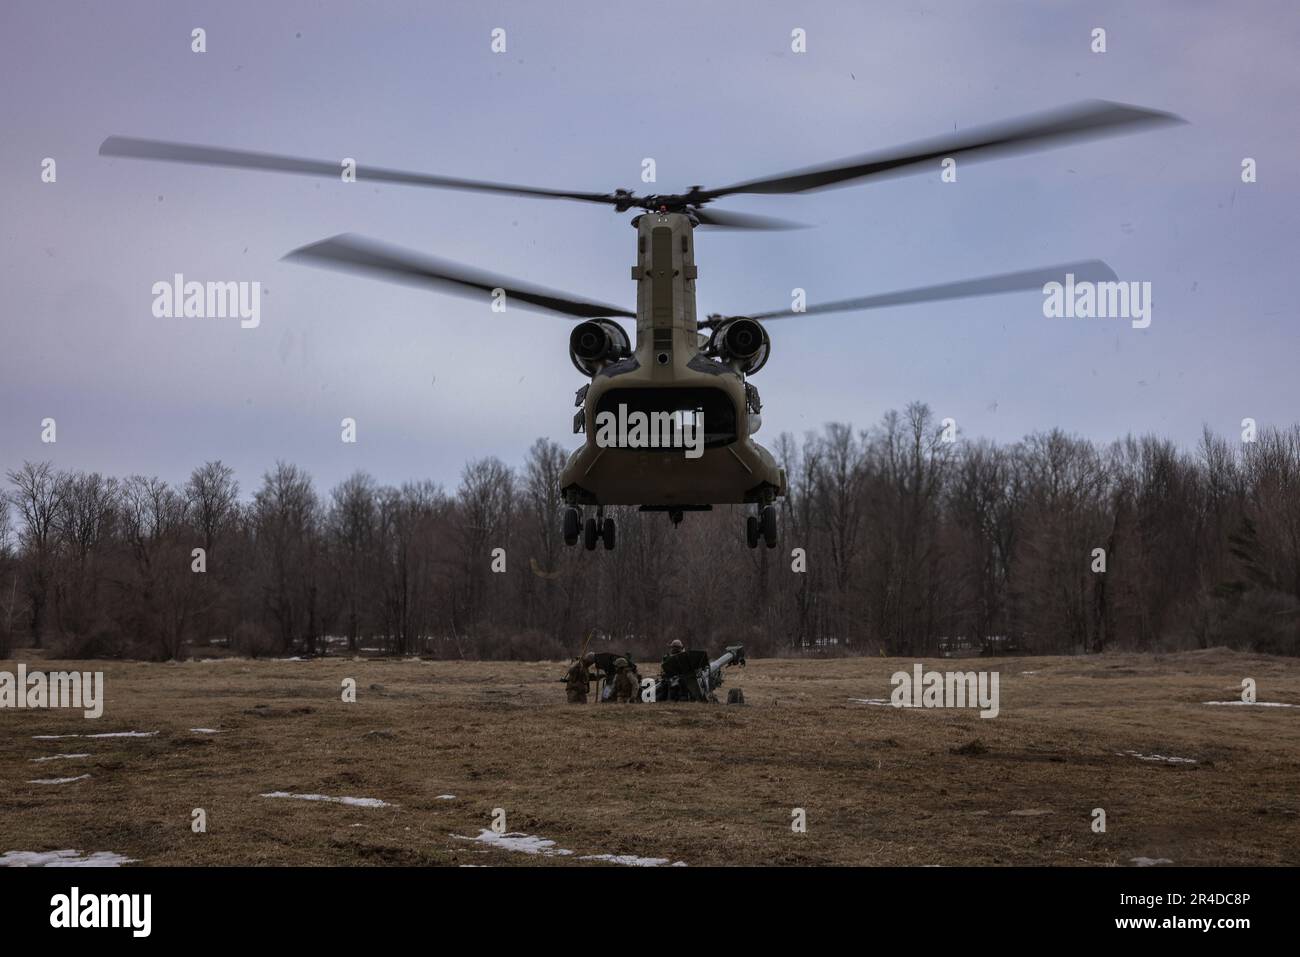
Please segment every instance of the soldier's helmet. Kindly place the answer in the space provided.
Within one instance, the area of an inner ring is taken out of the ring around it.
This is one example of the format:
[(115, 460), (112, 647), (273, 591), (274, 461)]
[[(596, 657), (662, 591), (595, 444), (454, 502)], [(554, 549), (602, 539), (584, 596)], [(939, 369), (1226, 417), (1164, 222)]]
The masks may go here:
[(614, 665), (616, 669), (625, 669), (628, 665), (628, 661), (624, 658), (620, 657), (614, 661)]
[(669, 646), (670, 653), (676, 653), (684, 650), (684, 646), (681, 640), (677, 639), (673, 639)]
[(583, 660), (585, 664), (590, 664), (595, 662), (596, 657), (595, 653), (591, 652), (587, 652), (584, 656)]

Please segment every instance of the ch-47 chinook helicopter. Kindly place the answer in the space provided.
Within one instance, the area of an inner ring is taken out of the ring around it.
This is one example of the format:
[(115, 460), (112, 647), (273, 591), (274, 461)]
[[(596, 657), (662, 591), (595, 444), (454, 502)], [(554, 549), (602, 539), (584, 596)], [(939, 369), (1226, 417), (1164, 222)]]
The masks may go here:
[[(570, 361), (590, 382), (577, 392), (574, 432), (586, 432), (586, 443), (572, 454), (560, 478), (564, 541), (570, 545), (615, 547), (615, 522), (603, 513), (607, 505), (637, 505), (644, 511), (664, 511), (676, 525), (686, 513), (728, 503), (754, 506), (745, 523), (748, 547), (777, 546), (776, 500), (786, 495), (787, 478), (770, 453), (752, 439), (760, 424), (761, 398), (748, 379), (765, 365), (772, 346), (761, 321), (792, 315), (812, 315), (1035, 289), (1072, 273), (1077, 280), (1116, 281), (1105, 262), (1090, 260), (812, 305), (797, 313), (789, 309), (697, 319), (694, 231), (698, 226), (728, 229), (790, 229), (801, 225), (759, 216), (707, 208), (713, 201), (734, 195), (801, 193), (930, 168), (959, 154), (967, 162), (1055, 147), (1077, 140), (1132, 132), (1184, 121), (1171, 114), (1102, 101), (1089, 102), (833, 163), (712, 189), (692, 186), (685, 193), (640, 195), (620, 189), (609, 192), (562, 191), (356, 165), (355, 180), (601, 203), (620, 211), (641, 210), (631, 221), (637, 232), (637, 260), (630, 273), (637, 286), (636, 311), (608, 305), (346, 234), (293, 250), (285, 259), (476, 297), (490, 295), (515, 305), (581, 319), (570, 335)], [(257, 152), (112, 136), (101, 144), (100, 155), (335, 177), (346, 164)], [(600, 423), (631, 421), (635, 412), (652, 425), (643, 442), (602, 443)], [(703, 429), (703, 450), (696, 458), (683, 455), (682, 441), (691, 430), (697, 446)], [(634, 344), (618, 319), (636, 319)]]

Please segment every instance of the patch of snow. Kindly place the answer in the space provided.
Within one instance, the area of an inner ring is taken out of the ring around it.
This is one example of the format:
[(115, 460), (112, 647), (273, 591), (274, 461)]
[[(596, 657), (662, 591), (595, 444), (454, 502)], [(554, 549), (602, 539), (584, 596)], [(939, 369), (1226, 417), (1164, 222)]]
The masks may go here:
[(1130, 859), (1137, 867), (1147, 867), (1165, 864), (1174, 864), (1172, 860), (1164, 858), (1135, 857)]
[(67, 753), (65, 754), (56, 754), (51, 756), (32, 758), (31, 761), (36, 762), (45, 762), (63, 759), (78, 759), (92, 756), (88, 753)]
[[(557, 847), (554, 841), (520, 832), (498, 834), (488, 829), (481, 829), (480, 834), (474, 838), (453, 834), (449, 836), (459, 840), (474, 841), (504, 850), (548, 857), (573, 856), (575, 852)], [(668, 859), (638, 857), (634, 855), (597, 854), (580, 856), (576, 859), (587, 861), (603, 861), (626, 866), (653, 867), (670, 863)], [(683, 862), (674, 862), (670, 866), (688, 866)]]
[(1013, 810), (1008, 812), (1009, 815), (1014, 816), (1028, 817), (1046, 815), (1052, 813), (1049, 809), (1023, 809), (1021, 810)]
[(297, 794), (278, 791), (260, 794), (265, 798), (289, 798), (303, 800), (337, 803), (353, 806), (375, 808), (397, 806), (381, 800), (373, 798), (338, 797), (315, 794)]
[(214, 734), (221, 733), (221, 731), (217, 729), (201, 728), (193, 728), (189, 729), (192, 733), (209, 734)]
[(556, 847), (555, 842), (550, 840), (517, 832), (499, 834), (489, 829), (482, 829), (480, 835), (474, 838), (455, 835), (450, 836), (462, 840), (470, 840), (484, 843), (505, 850), (535, 855), (550, 856), (571, 856), (575, 852)]
[(82, 780), (88, 779), (92, 776), (89, 773), (74, 777), (30, 780), (26, 783), (56, 785), (70, 783)]
[(593, 860), (604, 861), (625, 866), (642, 867), (656, 867), (669, 864), (669, 860), (665, 858), (646, 858), (633, 855), (621, 855), (600, 854), (582, 856), (577, 859), (582, 860)]
[(442, 794), (435, 797), (440, 800), (454, 800), (457, 796), (450, 794)]
[(1035, 675), (1039, 673), (1036, 671), (1022, 671), (1020, 675)]
[(0, 867), (117, 867), (136, 860), (111, 852), (95, 852), (84, 856), (81, 851), (68, 849), (44, 852), (20, 851), (11, 851), (0, 855)]
[(1145, 755), (1133, 750), (1128, 750), (1123, 752), (1116, 752), (1116, 756), (1131, 756), (1144, 761), (1155, 761), (1174, 764), (1194, 764), (1198, 763), (1196, 759), (1170, 756), (1165, 756), (1157, 754)]
[(855, 703), (859, 703), (868, 705), (883, 706), (890, 706), (891, 702), (887, 699), (865, 698), (849, 698), (848, 700)]
[(1206, 705), (1219, 706), (1243, 706), (1270, 707), (1291, 708), (1298, 706), (1290, 703), (1270, 702), (1247, 702), (1239, 700), (1230, 700), (1226, 701), (1212, 701), (1202, 702)]

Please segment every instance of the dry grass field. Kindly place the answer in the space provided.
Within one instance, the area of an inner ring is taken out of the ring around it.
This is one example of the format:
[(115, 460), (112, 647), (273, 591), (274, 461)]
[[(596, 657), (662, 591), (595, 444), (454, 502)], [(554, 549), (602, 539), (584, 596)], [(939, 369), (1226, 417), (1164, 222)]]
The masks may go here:
[[(1001, 715), (985, 721), (973, 711), (900, 710), (852, 701), (889, 698), (891, 673), (912, 668), (911, 659), (759, 660), (728, 670), (725, 688), (743, 687), (746, 705), (564, 705), (561, 664), (329, 659), (306, 661), (228, 660), (178, 663), (44, 662), (51, 668), (105, 671), (107, 707), (98, 721), (71, 711), (0, 711), (0, 852), (70, 850), (120, 853), (145, 865), (575, 865), (592, 855), (631, 855), (701, 865), (1132, 865), (1140, 857), (1190, 865), (1300, 865), (1300, 708), (1206, 706), (1203, 701), (1238, 699), (1243, 676), (1257, 680), (1259, 700), (1300, 704), (1300, 662), (1213, 650), (1180, 654), (925, 662), (938, 670), (994, 668), (1001, 674)], [(505, 809), (507, 830), (554, 842), (540, 855), (479, 840), (496, 808)], [(272, 792), (380, 799), (382, 807), (263, 797)], [(123, 732), (159, 732), (149, 737), (36, 739), (36, 735)], [(807, 834), (791, 833), (791, 808), (807, 809)], [(1105, 834), (1093, 833), (1091, 811), (1100, 806), (1108, 815)], [(192, 833), (191, 811), (206, 810), (207, 833)], [(343, 679), (356, 679), (358, 702), (341, 701)], [(1195, 763), (1146, 760), (1131, 753), (1192, 759)], [(36, 762), (55, 753), (88, 756)], [(85, 776), (67, 784), (28, 782)]]

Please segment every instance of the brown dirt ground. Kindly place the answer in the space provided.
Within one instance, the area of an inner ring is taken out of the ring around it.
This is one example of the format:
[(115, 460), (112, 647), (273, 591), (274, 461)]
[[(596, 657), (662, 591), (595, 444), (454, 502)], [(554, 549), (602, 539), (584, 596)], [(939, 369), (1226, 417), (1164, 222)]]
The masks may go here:
[[(392, 660), (224, 661), (171, 663), (45, 662), (50, 667), (105, 671), (107, 707), (97, 722), (70, 711), (0, 711), (0, 851), (72, 849), (123, 853), (147, 865), (572, 864), (586, 854), (637, 854), (699, 865), (1121, 865), (1138, 857), (1165, 858), (1182, 865), (1300, 865), (1300, 708), (1205, 707), (1204, 701), (1238, 698), (1243, 676), (1257, 680), (1260, 700), (1300, 703), (1300, 661), (1212, 650), (1179, 654), (925, 662), (936, 670), (999, 669), (1002, 714), (985, 721), (974, 712), (903, 710), (852, 703), (849, 698), (889, 698), (891, 673), (911, 669), (912, 659), (760, 660), (727, 672), (727, 688), (743, 687), (747, 705), (565, 706), (560, 663), (425, 662)], [(509, 829), (556, 841), (571, 857), (532, 857), (453, 838), (480, 834), (500, 806)], [(260, 797), (272, 791), (380, 798), (398, 806), (377, 809)], [(153, 738), (33, 740), (35, 734), (161, 731)], [(1170, 765), (1117, 754), (1126, 751), (1194, 758), (1197, 764)], [(31, 784), (30, 779), (88, 774), (90, 779), (62, 785)], [(806, 808), (808, 833), (791, 833), (791, 808)], [(86, 759), (33, 763), (33, 757), (89, 751)], [(191, 810), (207, 811), (208, 833), (191, 832)], [(356, 679), (358, 703), (341, 702), (341, 681)], [(1106, 809), (1107, 833), (1091, 832), (1091, 811)], [(217, 736), (192, 733), (198, 727), (223, 729)]]

